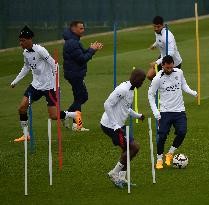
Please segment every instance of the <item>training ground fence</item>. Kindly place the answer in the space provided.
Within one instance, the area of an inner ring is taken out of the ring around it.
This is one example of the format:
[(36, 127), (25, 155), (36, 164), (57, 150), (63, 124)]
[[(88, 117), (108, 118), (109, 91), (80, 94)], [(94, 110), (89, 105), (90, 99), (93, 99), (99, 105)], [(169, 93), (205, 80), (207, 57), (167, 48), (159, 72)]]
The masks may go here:
[[(43, 42), (62, 39), (63, 30), (68, 27), (70, 21), (75, 20), (84, 20), (87, 34), (109, 31), (113, 30), (114, 23), (116, 22), (119, 29), (122, 28), (151, 24), (154, 16), (159, 15), (163, 16), (166, 21), (174, 20), (183, 18), (194, 17), (194, 6), (195, 0), (73, 0), (5, 0), (0, 0), (0, 5), (1, 9), (0, 16), (0, 49), (11, 47), (18, 46), (18, 36), (19, 32), (24, 25), (28, 25), (35, 32), (35, 42)], [(209, 14), (209, 0), (198, 0), (198, 9), (199, 15), (204, 15)]]

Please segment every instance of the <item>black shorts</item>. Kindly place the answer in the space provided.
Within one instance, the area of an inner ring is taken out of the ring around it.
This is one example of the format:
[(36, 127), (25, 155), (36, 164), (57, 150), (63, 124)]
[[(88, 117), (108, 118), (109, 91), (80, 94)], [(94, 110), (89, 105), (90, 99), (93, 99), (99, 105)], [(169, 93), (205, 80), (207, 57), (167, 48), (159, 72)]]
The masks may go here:
[(29, 98), (29, 93), (31, 97), (31, 102), (37, 101), (43, 96), (45, 96), (47, 103), (48, 106), (56, 106), (56, 94), (54, 90), (53, 89), (49, 90), (45, 90), (45, 91), (35, 89), (32, 85), (29, 85), (29, 86), (26, 90), (24, 94), (25, 97)]
[[(112, 130), (114, 129), (108, 128), (106, 127), (101, 124), (101, 129), (102, 127), (103, 132), (111, 138), (114, 145), (116, 146), (120, 146), (122, 148), (126, 148), (126, 126), (124, 126), (123, 125), (122, 130), (121, 132), (117, 131)], [(130, 143), (133, 142), (133, 137), (131, 133), (129, 133)]]

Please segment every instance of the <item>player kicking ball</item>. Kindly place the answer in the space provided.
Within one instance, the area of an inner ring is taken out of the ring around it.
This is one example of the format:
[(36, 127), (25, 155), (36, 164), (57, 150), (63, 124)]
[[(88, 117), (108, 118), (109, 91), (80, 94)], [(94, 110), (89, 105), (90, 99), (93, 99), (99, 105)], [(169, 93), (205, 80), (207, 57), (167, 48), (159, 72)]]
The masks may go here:
[[(122, 151), (120, 158), (114, 169), (109, 172), (108, 175), (110, 179), (117, 187), (122, 188), (128, 183), (126, 179), (127, 161), (127, 154), (125, 132), (125, 122), (130, 114), (132, 117), (144, 120), (144, 115), (137, 113), (131, 109), (131, 105), (133, 101), (134, 95), (134, 89), (142, 86), (144, 80), (145, 80), (146, 76), (144, 71), (140, 69), (134, 69), (131, 74), (130, 80), (122, 83), (113, 91), (105, 102), (104, 105), (105, 112), (103, 114), (100, 123), (101, 123), (101, 127), (104, 133), (111, 138), (114, 145), (120, 147)], [(139, 145), (134, 141), (133, 136), (130, 136), (130, 161), (135, 157), (139, 150)]]
[[(152, 110), (155, 117), (159, 122), (159, 128), (158, 132), (159, 136), (159, 139), (157, 143), (157, 160), (156, 169), (163, 169), (163, 158), (164, 146), (171, 127), (173, 125), (175, 129), (176, 136), (171, 147), (166, 155), (165, 164), (170, 167), (173, 157), (174, 151), (179, 148), (183, 141), (186, 135), (187, 131), (187, 120), (186, 116), (184, 103), (183, 99), (182, 90), (191, 95), (197, 97), (197, 92), (190, 89), (185, 80), (182, 69), (174, 68), (174, 63), (173, 59), (169, 54), (163, 58), (162, 63), (163, 70), (159, 71), (153, 79), (149, 88), (148, 95), (150, 105)], [(155, 94), (158, 89), (160, 93), (160, 110), (159, 112), (155, 103)]]

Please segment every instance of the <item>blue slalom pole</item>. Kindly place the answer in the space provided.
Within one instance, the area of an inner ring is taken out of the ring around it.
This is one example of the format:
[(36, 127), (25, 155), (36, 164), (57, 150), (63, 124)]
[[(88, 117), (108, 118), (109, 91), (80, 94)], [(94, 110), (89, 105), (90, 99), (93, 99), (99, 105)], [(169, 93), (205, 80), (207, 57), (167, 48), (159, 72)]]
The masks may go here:
[(117, 66), (116, 68), (117, 64), (116, 66), (117, 60), (117, 26), (115, 22), (114, 25), (114, 89), (115, 89), (117, 85), (116, 76), (116, 70)]
[(32, 114), (32, 104), (31, 97), (31, 93), (28, 93), (29, 97), (29, 122), (30, 130), (29, 128), (30, 140), (30, 152), (33, 153), (34, 153), (35, 149), (35, 144), (33, 134), (33, 129)]
[(166, 55), (168, 55), (168, 26), (169, 25), (165, 24), (166, 34)]
[[(169, 25), (165, 24), (166, 34), (166, 55), (168, 55), (168, 26)], [(156, 143), (158, 143), (159, 135), (158, 134), (159, 124), (157, 119), (156, 122)], [(158, 92), (159, 92), (157, 89), (156, 96), (156, 101), (155, 99), (157, 107), (159, 110), (159, 105)], [(158, 73), (157, 67), (155, 69), (157, 74), (157, 71)]]

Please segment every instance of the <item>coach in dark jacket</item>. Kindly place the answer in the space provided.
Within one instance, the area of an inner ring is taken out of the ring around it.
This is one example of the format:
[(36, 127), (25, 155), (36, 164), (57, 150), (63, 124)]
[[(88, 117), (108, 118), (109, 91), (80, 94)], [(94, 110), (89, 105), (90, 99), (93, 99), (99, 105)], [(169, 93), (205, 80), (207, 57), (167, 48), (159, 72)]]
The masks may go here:
[[(63, 50), (63, 57), (64, 61), (63, 65), (64, 69), (64, 76), (67, 81), (71, 84), (74, 97), (74, 101), (70, 106), (68, 110), (69, 112), (80, 111), (81, 113), (81, 105), (85, 103), (88, 99), (88, 94), (84, 81), (84, 77), (86, 76), (87, 68), (87, 63), (92, 57), (96, 52), (96, 51), (101, 49), (103, 45), (102, 44), (97, 42), (91, 43), (90, 47), (88, 49), (84, 49), (80, 41), (80, 38), (83, 34), (85, 30), (83, 21), (73, 21), (70, 25), (70, 29), (65, 30), (63, 34), (63, 35), (65, 42)], [(77, 130), (76, 125), (74, 122), (72, 128), (73, 130)], [(79, 131), (86, 131), (88, 130), (82, 127)], [(66, 122), (64, 126), (69, 127), (68, 122)]]

